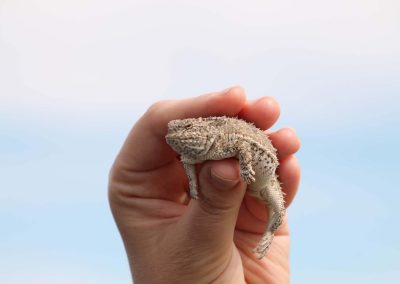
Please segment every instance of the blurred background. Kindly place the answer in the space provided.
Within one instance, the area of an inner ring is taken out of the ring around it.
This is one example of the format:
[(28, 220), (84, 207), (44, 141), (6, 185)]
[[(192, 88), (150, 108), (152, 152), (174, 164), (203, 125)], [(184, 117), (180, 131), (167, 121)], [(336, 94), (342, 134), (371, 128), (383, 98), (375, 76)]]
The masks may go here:
[(400, 194), (398, 182), (400, 151), (400, 2), (395, 0), (347, 0), (325, 1), (312, 0), (186, 1), (83, 0), (55, 1), (0, 0), (0, 283), (130, 283), (130, 275), (124, 249), (108, 207), (107, 194), (107, 175), (113, 160), (131, 127), (149, 105), (160, 99), (189, 97), (239, 84), (245, 88), (250, 100), (269, 94), (281, 103), (282, 116), (274, 129), (285, 126), (295, 127), (303, 143), (298, 156), (303, 168), (302, 182), (297, 198), (289, 210), (292, 238), (292, 283), (394, 283), (400, 276)]

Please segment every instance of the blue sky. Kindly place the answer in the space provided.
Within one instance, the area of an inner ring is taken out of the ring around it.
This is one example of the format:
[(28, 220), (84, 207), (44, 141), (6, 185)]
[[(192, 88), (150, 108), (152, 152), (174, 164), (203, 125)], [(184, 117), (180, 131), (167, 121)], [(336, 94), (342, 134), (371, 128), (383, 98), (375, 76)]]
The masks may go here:
[(204, 1), (197, 3), (174, 0), (167, 3), (162, 1), (15, 1), (0, 1), (0, 225), (0, 283), (130, 283), (129, 272), (122, 244), (108, 208), (106, 193), (108, 170), (130, 128), (151, 103), (162, 98), (182, 98), (239, 84), (245, 87), (250, 99), (272, 94), (281, 104), (282, 116), (275, 129), (284, 126), (295, 127), (304, 144), (298, 155), (304, 169), (299, 195), (289, 210), (292, 235), (292, 253), (291, 260), (293, 283), (361, 283), (392, 282), (400, 277), (400, 230), (396, 222), (400, 218), (398, 182), (400, 151), (399, 109), (400, 103), (400, 4), (396, 1), (333, 1), (328, 3), (314, 0), (298, 1)]

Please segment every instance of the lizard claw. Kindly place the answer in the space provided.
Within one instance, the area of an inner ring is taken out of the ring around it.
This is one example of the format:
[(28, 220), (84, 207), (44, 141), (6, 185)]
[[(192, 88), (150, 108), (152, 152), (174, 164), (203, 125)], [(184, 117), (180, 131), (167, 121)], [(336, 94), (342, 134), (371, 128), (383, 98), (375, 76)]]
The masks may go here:
[(253, 173), (249, 172), (251, 173), (247, 172), (242, 172), (242, 177), (247, 184), (249, 184), (255, 181), (254, 172)]

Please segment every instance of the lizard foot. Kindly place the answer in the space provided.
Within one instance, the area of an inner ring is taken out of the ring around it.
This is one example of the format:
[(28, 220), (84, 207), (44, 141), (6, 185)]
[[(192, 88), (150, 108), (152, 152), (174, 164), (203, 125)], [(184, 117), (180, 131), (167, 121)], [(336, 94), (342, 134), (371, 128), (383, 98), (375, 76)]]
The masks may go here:
[(264, 257), (271, 244), (273, 239), (273, 235), (272, 234), (268, 234), (264, 236), (263, 237), (259, 242), (256, 247), (256, 248), (253, 249), (253, 253), (257, 253), (258, 254), (258, 258), (261, 259)]

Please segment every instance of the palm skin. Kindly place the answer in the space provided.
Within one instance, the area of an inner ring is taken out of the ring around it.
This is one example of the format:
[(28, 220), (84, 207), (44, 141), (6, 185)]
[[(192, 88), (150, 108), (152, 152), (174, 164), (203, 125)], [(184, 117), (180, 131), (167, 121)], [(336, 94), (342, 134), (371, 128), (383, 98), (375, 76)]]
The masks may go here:
[[(253, 122), (260, 128), (267, 129), (275, 122), (279, 115), (279, 106), (270, 98), (264, 98), (255, 102), (247, 102), (242, 88), (233, 88), (223, 92), (181, 101), (167, 101), (156, 104), (141, 118), (132, 130), (114, 164), (110, 174), (109, 197), (112, 210), (124, 243), (135, 283), (289, 283), (289, 234), (287, 221), (281, 225), (269, 250), (261, 261), (251, 252), (264, 231), (268, 213), (260, 202), (245, 194), (245, 183), (240, 179), (238, 162), (233, 158), (222, 161), (210, 161), (198, 166), (200, 189), (213, 187), (208, 180), (210, 171), (225, 178), (232, 186), (232, 190), (219, 192), (212, 196), (194, 201), (190, 199), (187, 192), (188, 184), (187, 178), (178, 157), (163, 140), (166, 132), (166, 122), (172, 119), (187, 117), (219, 115), (238, 116)], [(286, 196), (286, 205), (290, 205), (298, 186), (300, 171), (296, 160), (293, 155), (299, 149), (299, 140), (292, 130), (284, 129), (270, 134), (270, 138), (277, 149), (281, 164), (278, 172)]]

